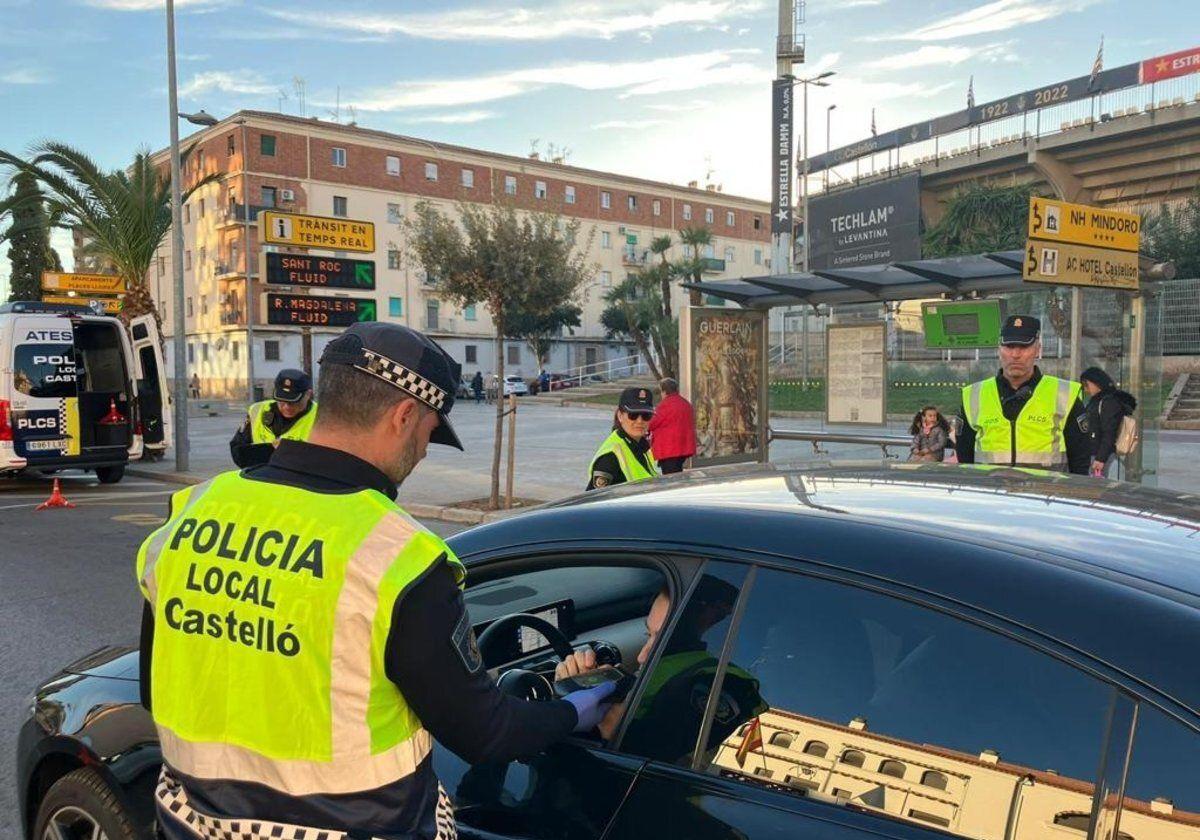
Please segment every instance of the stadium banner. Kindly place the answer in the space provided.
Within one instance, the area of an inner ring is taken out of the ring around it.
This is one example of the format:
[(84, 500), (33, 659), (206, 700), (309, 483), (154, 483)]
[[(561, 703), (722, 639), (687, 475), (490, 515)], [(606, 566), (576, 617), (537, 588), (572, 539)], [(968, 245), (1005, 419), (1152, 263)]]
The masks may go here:
[(920, 174), (912, 173), (900, 177), (856, 188), (835, 191), (810, 199), (810, 214), (812, 218), (811, 270), (850, 269), (920, 258)]

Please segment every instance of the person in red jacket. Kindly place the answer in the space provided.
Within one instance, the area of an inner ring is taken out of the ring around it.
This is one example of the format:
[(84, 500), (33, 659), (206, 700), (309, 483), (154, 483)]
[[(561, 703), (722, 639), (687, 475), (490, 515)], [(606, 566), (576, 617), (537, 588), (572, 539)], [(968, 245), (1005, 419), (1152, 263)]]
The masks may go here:
[(695, 454), (696, 450), (693, 409), (689, 401), (678, 393), (678, 384), (674, 379), (666, 378), (661, 381), (661, 400), (649, 425), (652, 453), (659, 464), (664, 475), (681, 472), (686, 461)]

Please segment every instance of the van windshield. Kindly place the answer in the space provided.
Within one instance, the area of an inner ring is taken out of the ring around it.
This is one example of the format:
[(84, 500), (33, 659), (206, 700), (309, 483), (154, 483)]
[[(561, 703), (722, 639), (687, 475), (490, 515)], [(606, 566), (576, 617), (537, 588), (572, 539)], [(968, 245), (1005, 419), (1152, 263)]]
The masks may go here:
[(34, 398), (60, 398), (76, 396), (78, 369), (74, 346), (70, 344), (23, 344), (16, 346), (14, 354), (14, 367), (15, 385), (18, 391)]

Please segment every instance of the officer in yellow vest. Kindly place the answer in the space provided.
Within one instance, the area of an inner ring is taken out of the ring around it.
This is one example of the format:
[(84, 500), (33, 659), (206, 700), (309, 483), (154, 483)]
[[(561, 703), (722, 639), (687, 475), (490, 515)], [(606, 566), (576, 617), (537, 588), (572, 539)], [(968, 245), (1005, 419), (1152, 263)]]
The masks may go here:
[(657, 464), (650, 450), (648, 428), (654, 413), (653, 395), (649, 389), (633, 387), (624, 389), (620, 396), (611, 432), (594, 455), (590, 464), (587, 491), (622, 483), (646, 480), (658, 475)]
[(247, 467), (265, 463), (279, 440), (306, 440), (313, 427), (317, 413), (317, 404), (313, 399), (311, 378), (304, 371), (296, 369), (284, 369), (275, 377), (273, 400), (256, 402), (248, 407), (246, 418), (230, 443), (231, 457), (239, 467)]
[(999, 353), (1001, 369), (995, 377), (963, 388), (956, 447), (960, 463), (998, 464), (1087, 474), (1090, 462), (1087, 435), (1079, 423), (1084, 414), (1079, 383), (1044, 375), (1035, 364), (1041, 353), (1040, 320), (1029, 315), (1015, 315), (1007, 318), (1001, 330)]
[(321, 360), (321, 414), (307, 442), (283, 439), (266, 465), (226, 473), (174, 495), (168, 522), (151, 534), (138, 553), (137, 574), (144, 598), (141, 663), (142, 696), (157, 725), (165, 765), (156, 793), (160, 827), (168, 840), (300, 838), (454, 838), (453, 810), (434, 773), (430, 751), (433, 738), (472, 764), (531, 756), (574, 730), (590, 730), (602, 719), (613, 683), (536, 704), (500, 694), (482, 662), (461, 592), (466, 570), (444, 542), (405, 513), (395, 501), (399, 485), (435, 443), (463, 448), (449, 420), (460, 368), (434, 341), (415, 331), (391, 324), (357, 324), (329, 344)]

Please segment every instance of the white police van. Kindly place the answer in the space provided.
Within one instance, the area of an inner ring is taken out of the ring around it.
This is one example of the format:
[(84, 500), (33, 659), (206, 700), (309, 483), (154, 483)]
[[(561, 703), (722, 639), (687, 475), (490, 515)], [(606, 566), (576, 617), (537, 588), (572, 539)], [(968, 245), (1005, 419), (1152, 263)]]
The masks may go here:
[(170, 442), (167, 385), (157, 327), (151, 314), (132, 319), (128, 331), (117, 318), (103, 315), (99, 307), (15, 301), (0, 306), (0, 475), (24, 471), (54, 471), (73, 468), (94, 471), (102, 484), (120, 481), (129, 460), (160, 457)]

